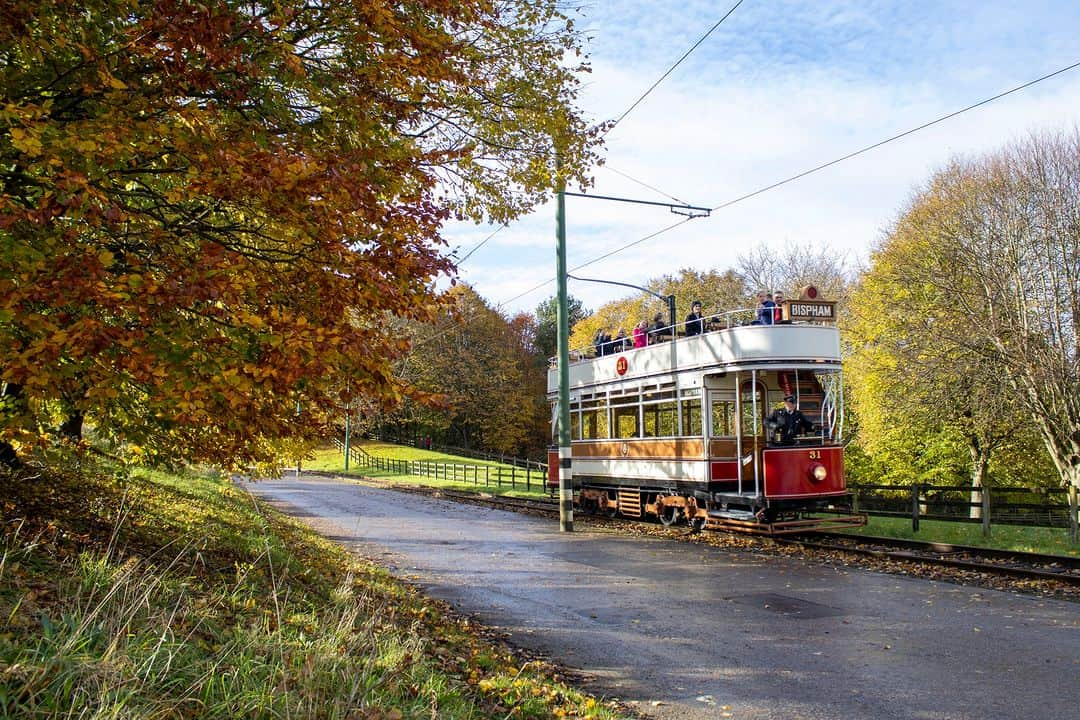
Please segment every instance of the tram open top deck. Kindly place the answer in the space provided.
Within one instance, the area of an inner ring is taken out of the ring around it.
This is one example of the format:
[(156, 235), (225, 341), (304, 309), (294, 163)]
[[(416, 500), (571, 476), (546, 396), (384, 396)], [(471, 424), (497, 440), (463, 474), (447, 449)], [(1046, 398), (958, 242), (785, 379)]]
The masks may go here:
[[(680, 375), (685, 383), (693, 384), (695, 376), (754, 368), (777, 366), (812, 369), (838, 369), (841, 363), (839, 332), (835, 326), (810, 324), (777, 324), (773, 325), (746, 325), (710, 331), (690, 337), (678, 337), (641, 348), (625, 350), (593, 358), (572, 359), (569, 366), (569, 377), (571, 396), (579, 389), (600, 385), (647, 381)], [(548, 394), (553, 397), (558, 392), (558, 367), (552, 367), (548, 373)]]

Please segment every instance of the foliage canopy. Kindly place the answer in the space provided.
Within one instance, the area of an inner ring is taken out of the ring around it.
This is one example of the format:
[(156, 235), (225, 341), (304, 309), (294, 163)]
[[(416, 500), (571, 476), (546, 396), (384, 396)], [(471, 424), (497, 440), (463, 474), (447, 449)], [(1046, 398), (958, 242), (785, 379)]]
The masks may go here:
[(0, 5), (0, 375), (5, 384), (0, 440), (29, 440), (57, 426), (77, 437), (86, 418), (101, 436), (136, 444), (148, 455), (234, 464), (273, 460), (283, 439), (321, 435), (333, 412), (354, 396), (393, 403), (407, 390), (393, 377), (394, 362), (407, 348), (386, 318), (429, 319), (437, 309), (434, 279), (454, 270), (441, 248), (440, 225), (450, 215), (503, 222), (531, 206), (553, 187), (552, 142), (561, 144), (564, 173), (583, 181), (599, 136), (585, 127), (573, 106), (578, 85), (565, 58), (579, 53), (577, 36), (553, 0), (361, 2), (282, 2), (93, 0), (77, 5), (53, 0)]

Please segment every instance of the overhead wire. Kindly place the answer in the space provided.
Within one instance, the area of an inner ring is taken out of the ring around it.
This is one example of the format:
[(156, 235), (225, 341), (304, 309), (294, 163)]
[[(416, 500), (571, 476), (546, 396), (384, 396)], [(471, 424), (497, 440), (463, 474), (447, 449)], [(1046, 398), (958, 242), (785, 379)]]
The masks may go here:
[(604, 131), (604, 135), (609, 133), (628, 115), (645, 100), (652, 91), (662, 82), (685, 60), (740, 6), (744, 0), (739, 0), (703, 35), (658, 79), (626, 110)]
[(820, 171), (917, 132), (1027, 88), (1080, 66), (1080, 61), (1060, 69), (950, 113), (835, 159), (794, 175), (718, 205), (711, 210), (715, 212)]
[[(1080, 62), (1076, 62), (967, 106), (824, 163), (715, 206), (712, 211), (724, 209), (843, 162), (983, 106), (1079, 67)], [(574, 272), (664, 234), (690, 221), (693, 217), (688, 217), (627, 244), (620, 246), (570, 269)], [(726, 19), (744, 0), (739, 0), (726, 14), (626, 111), (609, 127), (608, 132), (623, 119)], [(511, 298), (502, 301), (495, 306), (501, 308), (554, 282), (555, 278), (548, 279)], [(607, 168), (633, 181), (679, 202), (683, 201), (612, 168)], [(464, 261), (507, 225), (502, 225), (466, 254), (459, 263)], [(415, 348), (434, 340), (439, 333), (413, 344)]]
[(691, 204), (684, 200), (631, 176), (626, 173), (606, 164), (597, 166), (619, 175), (635, 183), (640, 186), (653, 191), (667, 198), (675, 201), (684, 205)]
[[(744, 0), (739, 0), (704, 34), (658, 79), (626, 110), (604, 131), (603, 136), (613, 129), (642, 102), (686, 59), (741, 5)], [(639, 185), (685, 205), (689, 203), (614, 168), (606, 167), (611, 171)], [(461, 258), (456, 261), (458, 265), (462, 264), (474, 253), (482, 247), (496, 234), (507, 226), (504, 224), (479, 243)]]
[(456, 260), (456, 265), (460, 265), (466, 261), (470, 256), (482, 247), (497, 234), (502, 230), (506, 228), (508, 224), (501, 224), (496, 230), (491, 233), (470, 250), (461, 258)]

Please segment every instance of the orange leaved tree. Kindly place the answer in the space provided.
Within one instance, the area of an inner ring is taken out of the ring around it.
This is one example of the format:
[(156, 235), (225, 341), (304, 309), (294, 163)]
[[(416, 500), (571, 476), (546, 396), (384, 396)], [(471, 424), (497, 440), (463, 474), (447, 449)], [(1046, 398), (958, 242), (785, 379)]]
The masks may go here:
[(275, 460), (283, 444), (323, 434), (332, 409), (357, 396), (389, 403), (408, 391), (392, 373), (407, 344), (387, 319), (426, 320), (438, 305), (433, 281), (454, 269), (441, 248), (440, 225), (450, 216), (506, 221), (534, 204), (552, 186), (552, 137), (561, 138), (564, 172), (581, 180), (599, 137), (584, 127), (574, 106), (577, 87), (566, 57), (579, 49), (571, 25), (548, 0), (446, 0), (282, 2), (93, 0), (78, 4), (25, 0), (0, 4), (0, 440), (7, 457), (24, 442), (57, 433), (79, 438), (85, 427), (154, 458), (199, 459), (227, 466)]

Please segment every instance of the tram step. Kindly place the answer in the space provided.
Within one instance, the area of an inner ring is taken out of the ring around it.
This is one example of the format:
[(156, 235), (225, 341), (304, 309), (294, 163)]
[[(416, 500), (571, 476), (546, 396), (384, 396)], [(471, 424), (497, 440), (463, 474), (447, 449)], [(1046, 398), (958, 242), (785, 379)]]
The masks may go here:
[(710, 518), (731, 519), (753, 521), (757, 520), (755, 514), (749, 511), (739, 510), (715, 510), (709, 512), (708, 515)]
[(630, 517), (642, 517), (642, 511), (641, 494), (636, 492), (619, 490), (618, 495), (618, 506), (621, 513)]

